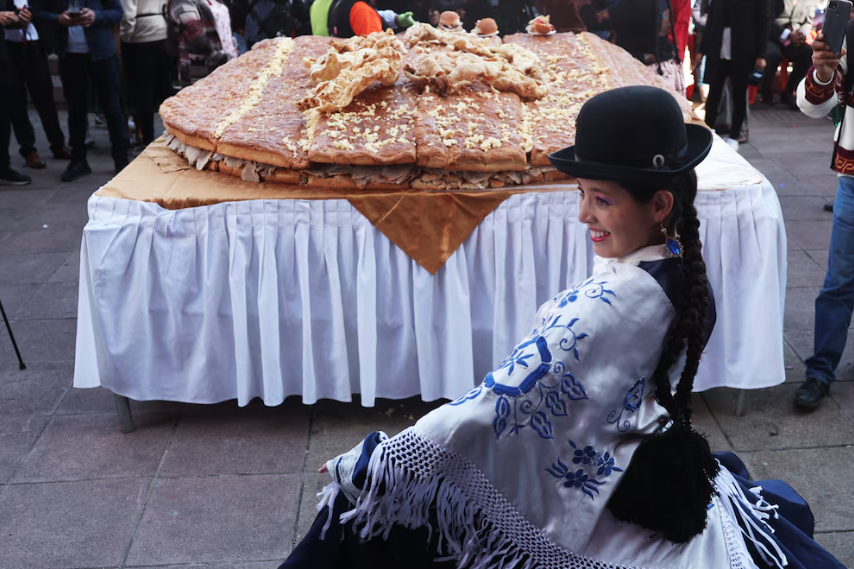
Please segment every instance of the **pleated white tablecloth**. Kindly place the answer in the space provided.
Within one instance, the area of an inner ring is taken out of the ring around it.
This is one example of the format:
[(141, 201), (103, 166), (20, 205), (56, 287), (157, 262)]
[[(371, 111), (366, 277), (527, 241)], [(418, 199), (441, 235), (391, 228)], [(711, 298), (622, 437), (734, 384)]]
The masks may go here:
[[(578, 222), (578, 191), (514, 194), (485, 219), (434, 277), (393, 244), (345, 200), (263, 200), (235, 202), (171, 211), (151, 203), (92, 196), (82, 245), (75, 387), (103, 386), (132, 399), (212, 403), (236, 398), (242, 406), (258, 396), (268, 405), (278, 405), (288, 395), (302, 395), (305, 404), (326, 398), (348, 401), (353, 393), (361, 393), (363, 405), (373, 405), (375, 398), (456, 398), (481, 381), (529, 329), (539, 304), (589, 275), (593, 256), (586, 228)], [(782, 330), (786, 272), (786, 239), (779, 202), (772, 186), (736, 155), (718, 145), (699, 173), (702, 187), (730, 187), (722, 191), (700, 191), (697, 202), (706, 262), (719, 317), (695, 382), (698, 391), (714, 387), (763, 388), (784, 381)]]

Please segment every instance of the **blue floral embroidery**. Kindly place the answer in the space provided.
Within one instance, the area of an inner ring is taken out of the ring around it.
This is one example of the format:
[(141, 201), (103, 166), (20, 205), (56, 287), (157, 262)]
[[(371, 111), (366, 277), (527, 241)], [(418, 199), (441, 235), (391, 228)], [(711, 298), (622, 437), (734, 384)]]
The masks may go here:
[(607, 281), (597, 282), (593, 282), (593, 277), (584, 282), (575, 286), (557, 297), (554, 300), (558, 301), (558, 308), (563, 308), (568, 304), (576, 301), (581, 293), (587, 298), (598, 299), (608, 304), (612, 304), (607, 295), (617, 296), (613, 291), (605, 288)]
[(624, 413), (631, 414), (636, 412), (639, 408), (643, 398), (645, 387), (646, 378), (642, 377), (635, 382), (625, 395), (624, 401), (622, 407), (618, 410), (612, 410), (607, 419), (608, 423), (613, 424), (617, 424), (618, 431), (625, 432), (631, 427), (630, 418), (627, 418), (620, 423)]
[(475, 399), (477, 397), (481, 394), (483, 388), (482, 384), (481, 384), (471, 390), (467, 393), (460, 397), (454, 401), (448, 404), (452, 406), (457, 406), (462, 404), (469, 400)]
[[(622, 469), (614, 465), (614, 459), (608, 451), (601, 455), (590, 445), (580, 448), (570, 439), (569, 445), (574, 449), (573, 464), (584, 465), (576, 470), (572, 470), (558, 457), (556, 462), (549, 467), (545, 469), (551, 475), (561, 480), (564, 487), (569, 488), (580, 489), (593, 500), (600, 492), (598, 487), (606, 483), (602, 478), (607, 478), (614, 472), (622, 472)], [(591, 474), (592, 469), (596, 469), (596, 475)]]
[[(544, 334), (553, 329), (562, 329), (562, 337), (558, 344), (561, 350), (571, 353), (576, 361), (580, 361), (579, 343), (590, 336), (585, 332), (576, 332), (578, 318), (567, 319), (563, 314), (550, 314), (543, 318), (541, 325), (535, 329), (529, 339), (519, 344), (507, 358), (494, 371), (487, 374), (482, 385), (475, 388), (448, 405), (456, 406), (481, 396), (485, 388), (491, 390), (498, 396), (495, 406), (494, 431), (497, 439), (506, 434), (517, 434), (525, 427), (529, 426), (542, 438), (551, 440), (554, 436), (553, 418), (569, 416), (568, 402), (587, 400), (588, 396), (583, 384), (566, 366), (563, 361), (555, 360)], [(559, 308), (577, 300), (580, 295), (593, 299), (599, 299), (611, 306), (608, 295), (616, 296), (614, 292), (605, 288), (606, 282), (594, 282), (590, 279), (555, 299)], [(520, 381), (510, 385), (497, 381), (496, 376), (513, 376), (517, 371), (526, 374)], [(556, 380), (546, 381), (548, 375), (557, 375)]]

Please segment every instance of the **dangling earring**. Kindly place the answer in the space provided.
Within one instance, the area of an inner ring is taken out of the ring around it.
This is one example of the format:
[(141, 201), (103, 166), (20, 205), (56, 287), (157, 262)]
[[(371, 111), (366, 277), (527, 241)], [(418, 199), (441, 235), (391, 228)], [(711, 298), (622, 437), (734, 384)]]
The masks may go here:
[(682, 256), (682, 245), (677, 236), (671, 237), (669, 236), (666, 228), (662, 222), (660, 225), (660, 231), (665, 238), (665, 243), (668, 253), (671, 258), (680, 257)]

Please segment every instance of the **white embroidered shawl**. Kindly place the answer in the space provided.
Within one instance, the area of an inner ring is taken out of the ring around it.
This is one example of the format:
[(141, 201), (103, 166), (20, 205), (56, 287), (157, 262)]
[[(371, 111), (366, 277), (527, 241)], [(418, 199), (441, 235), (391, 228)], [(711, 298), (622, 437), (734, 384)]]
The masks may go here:
[[(737, 525), (738, 508), (717, 497), (709, 513), (709, 529), (686, 546), (676, 547), (636, 526), (617, 522), (605, 507), (638, 445), (624, 440), (626, 433), (651, 433), (667, 422), (667, 413), (655, 400), (650, 378), (661, 355), (663, 340), (676, 311), (656, 280), (637, 264), (664, 258), (662, 247), (649, 247), (621, 260), (597, 259), (592, 278), (556, 296), (539, 309), (531, 332), (477, 388), (421, 418), (413, 427), (381, 443), (372, 454), (365, 490), (348, 487), (350, 476), (336, 480), (356, 505), (341, 521), (353, 521), (365, 537), (386, 535), (394, 523), (412, 528), (427, 525), (430, 507), (435, 503), (439, 527), (434, 527), (460, 567), (492, 568), (535, 567), (562, 569), (582, 567), (753, 567)], [(681, 361), (670, 373), (675, 385), (682, 367)], [(754, 516), (767, 515), (745, 499)], [(717, 482), (719, 488), (731, 480), (725, 472)]]

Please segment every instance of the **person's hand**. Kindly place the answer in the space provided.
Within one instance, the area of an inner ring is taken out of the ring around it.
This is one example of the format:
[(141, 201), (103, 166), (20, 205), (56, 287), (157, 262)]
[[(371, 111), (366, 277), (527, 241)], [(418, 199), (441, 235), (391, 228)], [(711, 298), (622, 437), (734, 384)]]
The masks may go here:
[(60, 26), (65, 27), (70, 27), (74, 26), (79, 25), (75, 17), (74, 17), (67, 11), (60, 14), (57, 21)]
[(12, 27), (18, 23), (18, 18), (14, 12), (8, 11), (0, 11), (0, 26), (5, 27)]
[(416, 23), (412, 11), (408, 11), (401, 14), (397, 15), (397, 22), (399, 27), (406, 28), (410, 27)]
[(755, 64), (755, 68), (762, 70), (766, 67), (767, 63), (765, 58), (760, 57), (756, 59)]
[(96, 18), (95, 12), (87, 7), (81, 8), (79, 17), (75, 19), (75, 24), (80, 25), (84, 27), (90, 27), (94, 22)]
[(327, 472), (328, 471), (327, 466), (328, 465), (324, 464), (318, 469), (318, 472), (322, 474)]
[(832, 53), (828, 44), (824, 42), (824, 35), (819, 33), (812, 45), (813, 54), (812, 57), (813, 65), (815, 69), (816, 77), (820, 82), (825, 83), (831, 80), (837, 67), (838, 67), (842, 53)]
[(801, 45), (805, 42), (806, 36), (799, 30), (795, 30), (790, 34), (788, 38), (791, 43), (796, 47)]
[(27, 27), (31, 23), (32, 19), (32, 14), (27, 7), (23, 7), (18, 13), (18, 19), (22, 26), (23, 27)]

